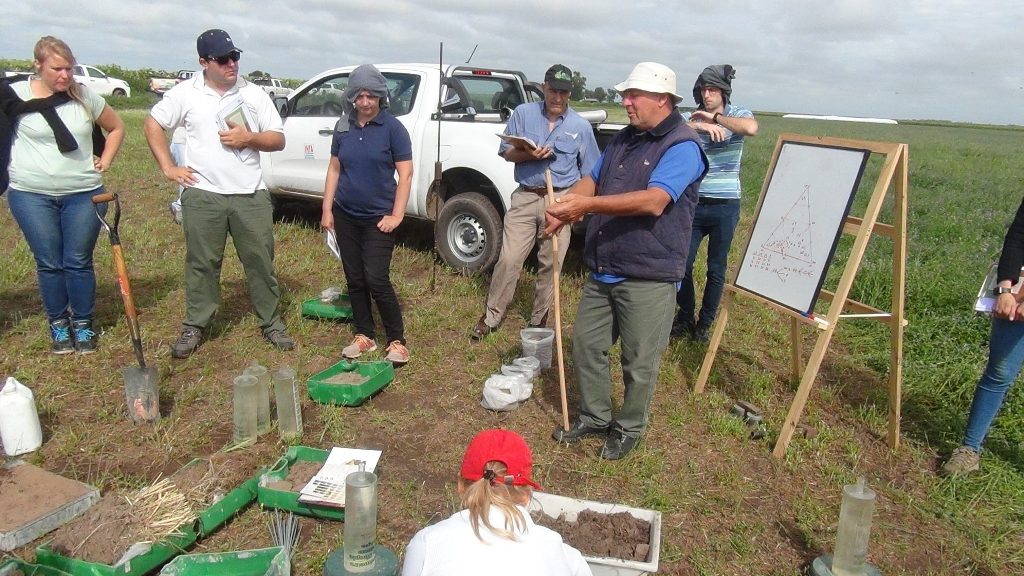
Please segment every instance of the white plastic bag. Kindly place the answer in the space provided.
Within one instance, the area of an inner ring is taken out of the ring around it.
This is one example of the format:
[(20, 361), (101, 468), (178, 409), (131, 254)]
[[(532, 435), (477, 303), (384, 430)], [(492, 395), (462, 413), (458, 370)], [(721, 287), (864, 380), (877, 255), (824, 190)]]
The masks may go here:
[(319, 298), (321, 302), (329, 304), (335, 301), (343, 294), (343, 290), (339, 287), (332, 286), (324, 289), (320, 294)]
[(510, 411), (518, 407), (520, 401), (532, 394), (532, 384), (528, 393), (524, 389), (524, 379), (518, 376), (507, 376), (493, 373), (484, 383), (481, 404), (485, 409), (500, 411)]

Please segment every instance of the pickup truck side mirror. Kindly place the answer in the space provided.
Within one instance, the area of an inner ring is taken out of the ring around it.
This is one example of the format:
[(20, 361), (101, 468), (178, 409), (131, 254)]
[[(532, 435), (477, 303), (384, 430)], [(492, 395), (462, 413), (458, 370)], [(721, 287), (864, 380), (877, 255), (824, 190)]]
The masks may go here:
[(465, 106), (460, 95), (456, 93), (457, 94), (450, 94), (441, 104), (440, 109), (441, 113), (451, 113), (465, 108)]
[(282, 96), (276, 96), (273, 100), (275, 106), (278, 110), (282, 118), (282, 119), (288, 116), (288, 101), (286, 97)]

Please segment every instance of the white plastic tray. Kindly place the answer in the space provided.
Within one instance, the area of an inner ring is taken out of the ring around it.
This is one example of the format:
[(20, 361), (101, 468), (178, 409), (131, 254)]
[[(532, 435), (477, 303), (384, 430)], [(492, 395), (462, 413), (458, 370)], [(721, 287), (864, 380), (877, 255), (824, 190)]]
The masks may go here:
[(575, 521), (580, 511), (591, 510), (604, 514), (612, 514), (624, 511), (639, 519), (647, 521), (651, 524), (649, 561), (643, 562), (613, 558), (584, 556), (594, 576), (637, 576), (657, 572), (660, 552), (661, 526), (661, 513), (653, 510), (630, 507), (623, 505), (577, 499), (540, 492), (535, 492), (528, 508), (530, 512), (539, 511), (556, 518), (564, 514), (567, 521)]

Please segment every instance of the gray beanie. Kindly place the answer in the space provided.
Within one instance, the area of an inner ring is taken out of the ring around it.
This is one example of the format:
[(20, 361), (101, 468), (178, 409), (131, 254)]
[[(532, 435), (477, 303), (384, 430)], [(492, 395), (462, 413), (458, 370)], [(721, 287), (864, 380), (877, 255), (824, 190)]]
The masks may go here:
[(361, 91), (366, 90), (380, 99), (380, 109), (387, 108), (389, 94), (385, 78), (372, 64), (364, 64), (353, 70), (350, 75), (348, 85), (344, 94), (344, 105), (346, 114), (350, 115), (354, 108), (355, 99)]

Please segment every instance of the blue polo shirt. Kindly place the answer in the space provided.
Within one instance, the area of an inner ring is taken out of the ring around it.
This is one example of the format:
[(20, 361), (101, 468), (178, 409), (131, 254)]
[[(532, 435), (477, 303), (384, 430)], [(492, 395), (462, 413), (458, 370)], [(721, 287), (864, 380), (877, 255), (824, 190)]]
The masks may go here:
[(355, 218), (374, 218), (391, 214), (394, 206), (397, 183), (395, 175), (395, 163), (412, 159), (411, 140), (407, 130), (387, 109), (383, 109), (375, 118), (360, 127), (354, 117), (350, 117), (348, 131), (334, 133), (330, 154), (339, 158), (341, 170), (335, 197), (335, 205), (348, 215)]
[[(544, 170), (551, 167), (553, 188), (569, 188), (590, 171), (600, 154), (590, 123), (569, 107), (555, 122), (553, 129), (549, 133), (545, 105), (543, 101), (522, 104), (516, 108), (508, 122), (505, 134), (527, 137), (540, 146), (550, 146), (554, 154), (554, 159), (548, 159), (515, 163), (514, 172), (515, 180), (522, 186), (534, 188), (546, 186)], [(498, 151), (501, 155), (512, 146), (502, 140)]]

